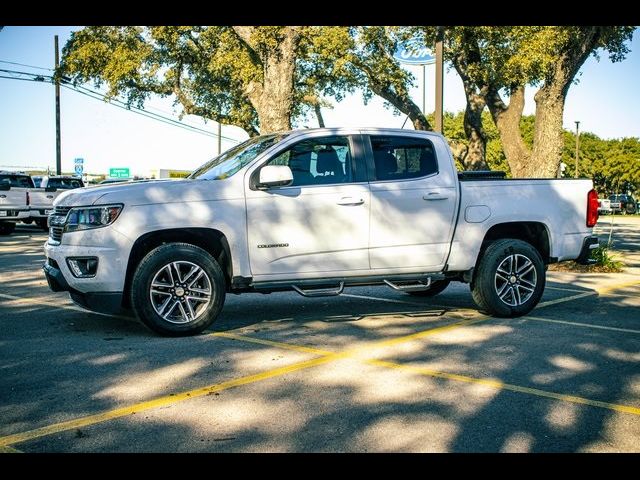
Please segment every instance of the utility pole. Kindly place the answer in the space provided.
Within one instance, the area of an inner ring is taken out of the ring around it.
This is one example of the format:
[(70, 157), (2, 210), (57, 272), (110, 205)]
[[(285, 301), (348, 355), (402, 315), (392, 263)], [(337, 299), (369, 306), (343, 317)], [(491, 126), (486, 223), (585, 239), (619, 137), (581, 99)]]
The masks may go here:
[(575, 121), (576, 127), (576, 140), (575, 161), (575, 173), (574, 178), (578, 178), (579, 155), (579, 127), (580, 121)]
[(422, 112), (425, 117), (426, 117), (426, 71), (426, 66), (424, 63), (422, 66), (423, 93), (422, 100)]
[(61, 175), (61, 139), (60, 116), (60, 85), (59, 78), (57, 74), (57, 70), (59, 66), (59, 54), (58, 35), (54, 35), (55, 64), (56, 69), (55, 82), (55, 103), (56, 125), (56, 175)]
[(443, 133), (443, 47), (444, 27), (438, 25), (435, 46), (436, 68), (435, 91), (436, 92), (435, 105), (435, 131), (439, 133)]
[(218, 124), (218, 138), (217, 143), (218, 155), (222, 154), (221, 153), (222, 137), (221, 133), (222, 133), (221, 123), (219, 121)]

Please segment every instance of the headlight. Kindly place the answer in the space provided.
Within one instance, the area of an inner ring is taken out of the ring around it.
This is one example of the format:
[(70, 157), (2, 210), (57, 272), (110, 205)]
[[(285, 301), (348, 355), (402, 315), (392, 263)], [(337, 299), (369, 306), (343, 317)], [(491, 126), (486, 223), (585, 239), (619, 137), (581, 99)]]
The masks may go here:
[(112, 224), (118, 217), (123, 207), (120, 203), (115, 205), (108, 205), (72, 208), (67, 215), (64, 231), (70, 232), (98, 228)]

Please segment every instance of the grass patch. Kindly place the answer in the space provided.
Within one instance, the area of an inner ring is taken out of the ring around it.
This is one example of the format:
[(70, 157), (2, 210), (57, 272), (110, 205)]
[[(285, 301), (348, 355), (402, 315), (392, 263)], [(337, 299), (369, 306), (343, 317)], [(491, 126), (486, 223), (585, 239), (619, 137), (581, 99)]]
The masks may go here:
[(573, 261), (562, 262), (548, 266), (550, 271), (569, 271), (601, 273), (618, 273), (623, 271), (624, 263), (620, 260), (616, 254), (612, 253), (607, 245), (601, 245), (597, 248), (592, 250), (590, 257), (596, 261), (596, 263), (592, 265), (580, 265)]

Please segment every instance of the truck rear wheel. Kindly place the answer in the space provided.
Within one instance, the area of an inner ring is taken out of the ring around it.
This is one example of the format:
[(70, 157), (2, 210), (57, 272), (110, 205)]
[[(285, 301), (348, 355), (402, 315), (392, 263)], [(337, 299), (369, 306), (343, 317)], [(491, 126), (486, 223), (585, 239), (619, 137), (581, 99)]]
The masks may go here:
[(14, 222), (1, 222), (0, 225), (0, 235), (9, 235), (15, 231), (16, 225)]
[(527, 314), (538, 304), (545, 287), (545, 270), (543, 261), (538, 251), (531, 244), (515, 239), (503, 239), (494, 242), (485, 250), (477, 265), (471, 288), (473, 299), (480, 309), (494, 316), (501, 317), (515, 317)]
[(425, 290), (413, 291), (406, 292), (413, 296), (424, 297), (432, 297), (437, 295), (446, 289), (450, 283), (450, 280), (440, 280), (432, 283), (429, 289)]
[(146, 255), (135, 270), (131, 285), (131, 305), (137, 317), (150, 328), (161, 335), (170, 336), (183, 336), (196, 334), (207, 328), (219, 315), (225, 300), (226, 286), (223, 273), (215, 259), (206, 251), (196, 246), (184, 243), (169, 243), (157, 247)]
[(37, 218), (36, 221), (37, 226), (41, 228), (42, 230), (47, 231), (49, 230), (47, 222), (47, 218)]

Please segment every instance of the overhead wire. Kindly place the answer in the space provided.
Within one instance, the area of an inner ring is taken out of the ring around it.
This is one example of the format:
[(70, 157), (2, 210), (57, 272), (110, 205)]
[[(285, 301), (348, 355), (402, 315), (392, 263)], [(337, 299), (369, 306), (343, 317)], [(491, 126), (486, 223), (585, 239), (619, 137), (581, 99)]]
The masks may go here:
[[(217, 134), (182, 121), (153, 112), (143, 108), (132, 106), (117, 98), (112, 98), (108, 99), (106, 94), (81, 86), (73, 85), (63, 81), (60, 85), (65, 88), (97, 100), (105, 101), (111, 105), (166, 124), (184, 129), (195, 133), (199, 133), (214, 138), (218, 138)], [(45, 81), (54, 83), (54, 76), (14, 70), (0, 69), (0, 72), (8, 73), (10, 76), (0, 75), (0, 78), (28, 81), (41, 82)], [(238, 140), (221, 134), (220, 138), (238, 143)], [(11, 76), (11, 74), (24, 75), (28, 75), (34, 78), (23, 78), (15, 76)], [(20, 65), (32, 68), (45, 68), (22, 64)], [(1, 61), (5, 63), (18, 63), (14, 62)]]

